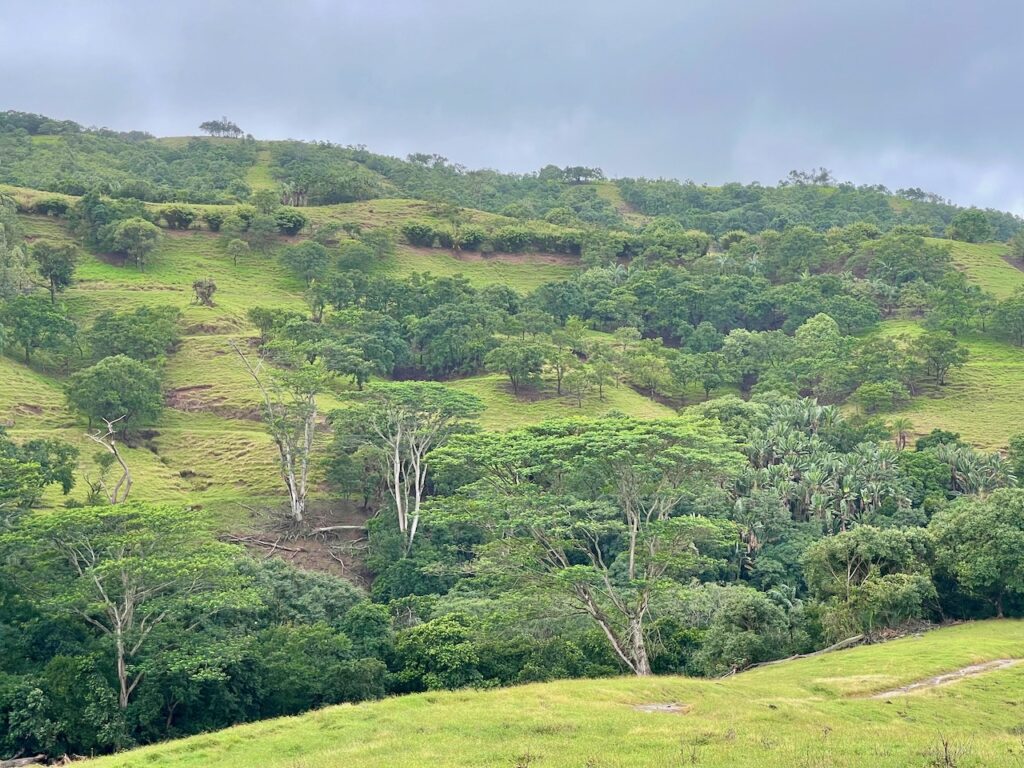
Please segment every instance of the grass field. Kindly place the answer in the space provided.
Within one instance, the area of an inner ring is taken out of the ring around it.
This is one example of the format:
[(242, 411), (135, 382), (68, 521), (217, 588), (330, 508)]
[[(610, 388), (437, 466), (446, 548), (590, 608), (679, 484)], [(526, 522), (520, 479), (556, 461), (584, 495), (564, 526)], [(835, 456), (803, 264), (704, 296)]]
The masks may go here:
[[(63, 297), (75, 319), (86, 329), (99, 312), (169, 304), (182, 311), (184, 337), (178, 350), (169, 356), (165, 369), (165, 390), (168, 407), (137, 446), (124, 448), (135, 478), (133, 499), (155, 501), (190, 502), (224, 510), (233, 519), (244, 519), (244, 508), (257, 500), (282, 496), (273, 446), (258, 419), (258, 394), (228, 344), (233, 340), (245, 342), (254, 332), (245, 315), (255, 305), (305, 310), (301, 283), (284, 270), (274, 254), (253, 254), (235, 266), (225, 254), (219, 238), (206, 232), (165, 233), (144, 271), (84, 252), (76, 272), (76, 283)], [(52, 435), (69, 441), (81, 449), (80, 471), (96, 477), (93, 457), (99, 448), (85, 437), (86, 425), (65, 408), (64, 377), (54, 368), (28, 368), (15, 357), (0, 357), (0, 420), (17, 440)], [(437, 275), (463, 274), (476, 286), (505, 282), (525, 291), (544, 281), (566, 277), (576, 268), (563, 260), (526, 255), (467, 260), (444, 251), (400, 247), (396, 255), (381, 265), (382, 271), (397, 275), (428, 271)], [(514, 425), (559, 414), (567, 404), (556, 401), (518, 410), (515, 400), (497, 388), (484, 398), (489, 407), (484, 423)], [(29, 239), (70, 240), (64, 221), (40, 216), (22, 216), (22, 222)], [(612, 408), (654, 416), (658, 407), (629, 390), (609, 395), (608, 403), (584, 409), (589, 413)], [(377, 201), (350, 206), (357, 216), (410, 215), (408, 202)], [(214, 308), (192, 304), (192, 282), (207, 276), (218, 284)], [(70, 498), (83, 501), (88, 486), (81, 477)], [(60, 504), (65, 500), (51, 488), (43, 504)], [(337, 405), (337, 398), (322, 396), (321, 408), (324, 413)]]
[[(924, 435), (936, 427), (959, 432), (964, 440), (984, 449), (1005, 449), (1011, 435), (1024, 432), (1024, 408), (1021, 404), (1021, 395), (1024, 390), (1024, 349), (1007, 343), (980, 336), (968, 336), (961, 339), (970, 352), (970, 357), (964, 368), (949, 373), (946, 386), (928, 386), (905, 407), (887, 417), (906, 416), (913, 422), (915, 434)], [(906, 320), (883, 323), (882, 332), (890, 334), (905, 334), (912, 336), (923, 331), (918, 324)]]
[(1010, 264), (1003, 258), (1008, 252), (1008, 247), (1002, 243), (991, 243), (975, 244), (963, 242), (935, 239), (928, 239), (933, 243), (945, 243), (950, 245), (954, 265), (968, 275), (970, 280), (1000, 299), (1008, 297), (1018, 286), (1024, 286), (1024, 272)]
[(485, 375), (450, 382), (451, 387), (477, 396), (486, 405), (480, 424), (487, 429), (504, 430), (553, 418), (562, 418), (575, 415), (596, 416), (615, 410), (642, 418), (656, 418), (674, 415), (674, 411), (638, 393), (624, 385), (605, 387), (603, 401), (594, 392), (584, 397), (581, 408), (573, 397), (566, 395), (558, 396), (554, 381), (545, 381), (541, 387), (521, 392), (519, 396), (513, 394), (508, 379), (501, 375)]
[[(961, 768), (1024, 767), (1024, 663), (901, 696), (870, 696), (984, 661), (1024, 658), (1024, 622), (1003, 620), (961, 625), (887, 643), (763, 667), (721, 681), (666, 677), (566, 681), (495, 690), (416, 694), (378, 702), (328, 708), (299, 717), (272, 720), (82, 763), (85, 768), (396, 768), (444, 767), (545, 768), (663, 768), (667, 766), (825, 768), (896, 768), (955, 765)], [(959, 754), (953, 764), (941, 761), (943, 737)], [(676, 704), (676, 711), (641, 711), (638, 706)]]

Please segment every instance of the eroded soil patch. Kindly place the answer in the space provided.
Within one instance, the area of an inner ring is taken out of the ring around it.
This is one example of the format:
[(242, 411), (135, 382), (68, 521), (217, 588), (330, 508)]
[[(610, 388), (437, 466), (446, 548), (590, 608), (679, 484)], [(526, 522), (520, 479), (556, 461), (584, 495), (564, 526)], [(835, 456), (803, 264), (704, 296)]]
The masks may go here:
[(1022, 659), (998, 659), (992, 661), (971, 665), (956, 671), (939, 675), (898, 688), (871, 695), (869, 698), (882, 699), (910, 694), (919, 691), (946, 685), (971, 677), (988, 672), (1009, 668), (1020, 663)]

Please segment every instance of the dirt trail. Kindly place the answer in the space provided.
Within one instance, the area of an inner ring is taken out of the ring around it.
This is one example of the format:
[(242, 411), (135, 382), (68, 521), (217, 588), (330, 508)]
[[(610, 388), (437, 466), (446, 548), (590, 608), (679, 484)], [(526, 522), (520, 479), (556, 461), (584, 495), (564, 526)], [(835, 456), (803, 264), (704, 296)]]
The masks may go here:
[(922, 690), (938, 687), (950, 684), (966, 678), (992, 671), (1004, 669), (1020, 664), (1022, 659), (998, 659), (992, 661), (968, 666), (956, 671), (939, 675), (895, 689), (871, 695), (871, 699), (882, 699), (905, 695)]

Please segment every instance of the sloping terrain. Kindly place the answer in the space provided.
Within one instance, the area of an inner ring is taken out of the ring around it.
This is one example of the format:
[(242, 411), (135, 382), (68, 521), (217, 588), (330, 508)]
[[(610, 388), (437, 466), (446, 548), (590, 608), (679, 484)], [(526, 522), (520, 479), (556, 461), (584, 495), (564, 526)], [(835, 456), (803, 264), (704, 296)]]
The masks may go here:
[(940, 766), (947, 750), (957, 754), (957, 766), (1014, 766), (1024, 764), (1024, 719), (1019, 706), (1024, 699), (1024, 665), (1005, 664), (941, 685), (923, 685), (902, 695), (877, 698), (876, 694), (984, 663), (1024, 658), (1024, 623), (1004, 620), (960, 625), (886, 643), (770, 665), (716, 681), (670, 677), (605, 679), (538, 684), (498, 690), (416, 694), (374, 703), (329, 708), (294, 718), (274, 720), (151, 747), (85, 763), (88, 768), (262, 767), (267, 768), (397, 768), (418, 766), (633, 768), (694, 765), (710, 767), (745, 766), (814, 768)]

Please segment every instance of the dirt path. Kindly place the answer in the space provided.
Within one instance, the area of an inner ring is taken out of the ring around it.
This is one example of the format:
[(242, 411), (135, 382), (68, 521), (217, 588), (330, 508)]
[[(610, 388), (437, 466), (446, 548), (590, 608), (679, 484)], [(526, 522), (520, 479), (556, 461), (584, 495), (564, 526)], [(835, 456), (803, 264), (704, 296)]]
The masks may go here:
[(1024, 260), (1017, 259), (1010, 255), (1003, 255), (1002, 257), (1004, 261), (1005, 261), (1013, 267), (1020, 271), (1024, 271)]
[(871, 695), (871, 699), (881, 699), (905, 695), (922, 690), (948, 685), (968, 677), (972, 677), (987, 672), (1009, 668), (1021, 663), (1022, 659), (999, 659), (992, 661), (968, 666), (954, 672), (939, 675), (895, 689)]

